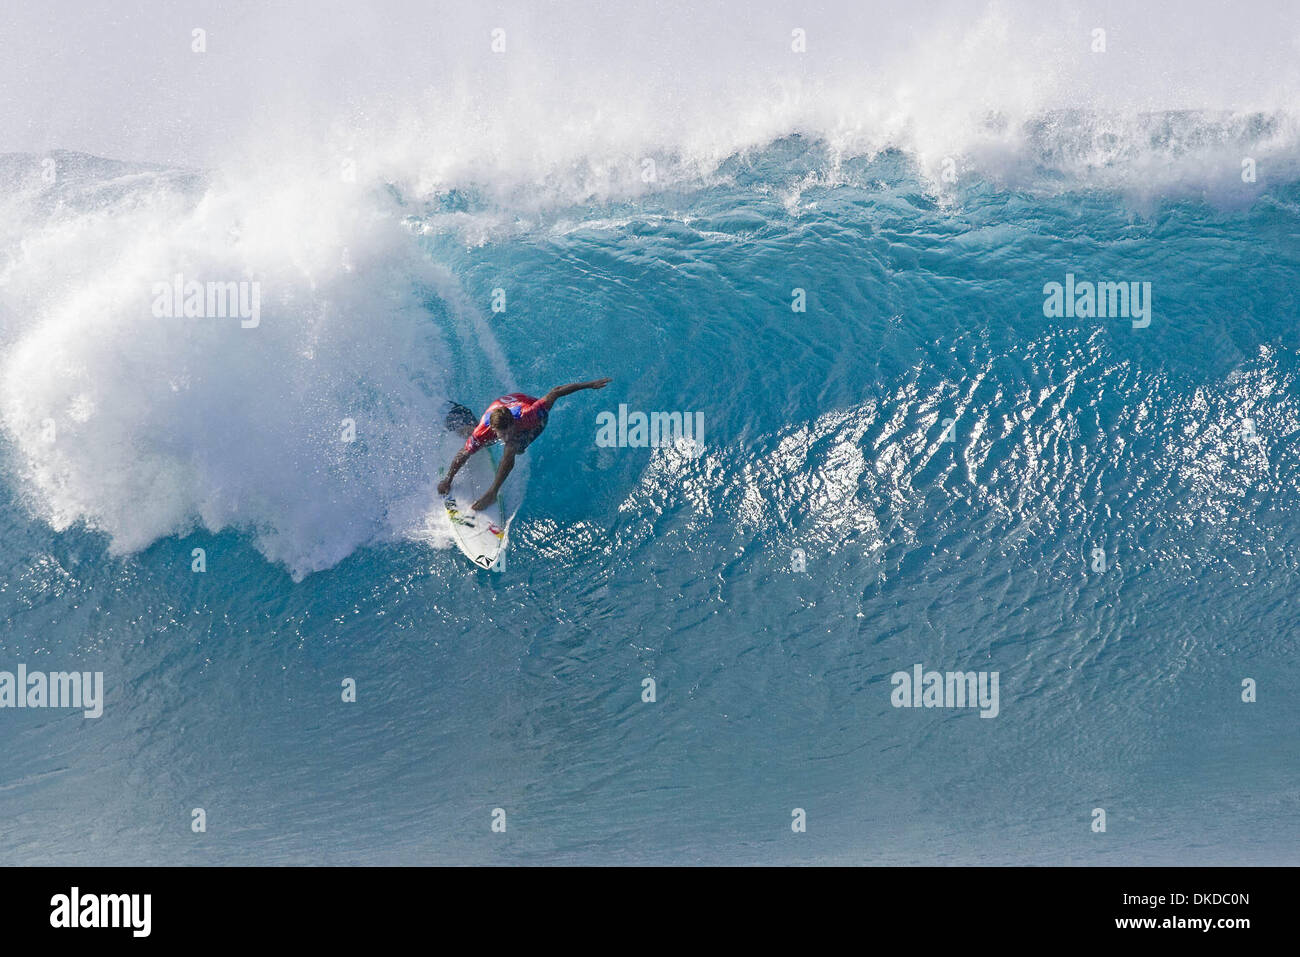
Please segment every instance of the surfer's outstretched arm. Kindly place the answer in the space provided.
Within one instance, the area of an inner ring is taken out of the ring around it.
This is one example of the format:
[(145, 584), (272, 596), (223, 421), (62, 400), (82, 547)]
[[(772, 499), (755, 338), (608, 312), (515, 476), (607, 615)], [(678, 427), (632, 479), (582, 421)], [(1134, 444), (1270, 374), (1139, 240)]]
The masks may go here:
[(480, 511), (490, 506), (496, 499), (498, 491), (512, 470), (515, 460), (515, 450), (507, 445), (504, 450), (501, 459), (494, 481), (486, 493), (471, 506), (474, 511)]
[(584, 389), (602, 389), (612, 380), (607, 377), (600, 379), (577, 383), (572, 383), (554, 388), (547, 393), (544, 399), (548, 407), (554, 404), (557, 399)]
[(472, 453), (463, 448), (453, 459), (449, 466), (447, 473), (443, 480), (438, 484), (438, 493), (445, 496), (449, 493), (454, 476), (469, 458)]

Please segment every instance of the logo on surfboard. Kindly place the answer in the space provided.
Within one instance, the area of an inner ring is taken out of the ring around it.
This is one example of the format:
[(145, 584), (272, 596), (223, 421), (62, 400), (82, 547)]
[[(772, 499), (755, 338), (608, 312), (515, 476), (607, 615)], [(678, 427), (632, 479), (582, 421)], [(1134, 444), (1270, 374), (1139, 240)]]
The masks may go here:
[[(477, 528), (475, 520), (476, 513), (471, 512), (469, 516), (465, 516), (460, 513), (454, 499), (449, 497), (445, 502), (447, 514), (452, 521), (464, 527)], [(489, 521), (488, 531), (499, 539), (503, 537), (505, 531)]]

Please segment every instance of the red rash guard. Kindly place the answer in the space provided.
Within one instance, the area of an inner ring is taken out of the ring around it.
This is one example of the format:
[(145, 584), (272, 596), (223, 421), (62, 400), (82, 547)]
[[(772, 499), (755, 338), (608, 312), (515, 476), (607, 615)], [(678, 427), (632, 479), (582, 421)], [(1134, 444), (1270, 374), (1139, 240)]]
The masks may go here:
[(540, 399), (521, 393), (512, 393), (500, 397), (490, 404), (466, 442), (463, 450), (471, 454), (486, 446), (498, 441), (498, 437), (489, 425), (492, 412), (498, 408), (507, 408), (517, 423), (511, 443), (516, 453), (523, 453), (529, 444), (543, 431), (547, 423), (549, 406), (544, 398)]

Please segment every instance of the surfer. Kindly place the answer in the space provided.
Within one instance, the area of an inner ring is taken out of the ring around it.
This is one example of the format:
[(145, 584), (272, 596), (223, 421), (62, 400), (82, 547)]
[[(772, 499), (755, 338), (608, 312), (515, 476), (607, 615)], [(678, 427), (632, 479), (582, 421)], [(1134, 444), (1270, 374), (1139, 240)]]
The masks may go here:
[(495, 501), (500, 488), (511, 471), (517, 454), (523, 453), (531, 442), (545, 429), (550, 411), (557, 399), (584, 389), (602, 389), (612, 380), (608, 377), (586, 382), (567, 384), (553, 389), (540, 399), (521, 393), (506, 394), (493, 401), (475, 425), (470, 411), (457, 404), (447, 416), (447, 427), (467, 437), (465, 447), (453, 458), (445, 478), (438, 484), (438, 494), (445, 496), (449, 494), (454, 476), (475, 452), (498, 441), (502, 442), (504, 448), (493, 484), (471, 507), (475, 512), (486, 509)]

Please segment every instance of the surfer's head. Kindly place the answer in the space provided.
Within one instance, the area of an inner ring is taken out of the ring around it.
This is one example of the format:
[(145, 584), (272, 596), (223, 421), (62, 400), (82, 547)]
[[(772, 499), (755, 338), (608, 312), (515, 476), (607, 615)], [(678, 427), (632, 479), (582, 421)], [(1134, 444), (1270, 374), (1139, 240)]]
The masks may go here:
[(514, 418), (509, 409), (501, 406), (492, 411), (489, 420), (489, 425), (498, 436), (503, 439), (509, 434), (514, 424)]

